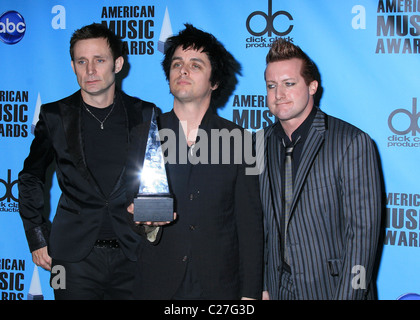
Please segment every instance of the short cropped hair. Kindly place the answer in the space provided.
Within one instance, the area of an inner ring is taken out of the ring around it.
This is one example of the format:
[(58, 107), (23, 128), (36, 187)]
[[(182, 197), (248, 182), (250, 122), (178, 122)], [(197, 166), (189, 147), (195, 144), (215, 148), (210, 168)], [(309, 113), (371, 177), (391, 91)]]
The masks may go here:
[(87, 25), (75, 31), (74, 32), (70, 40), (70, 52), (71, 60), (74, 61), (74, 46), (79, 40), (83, 40), (99, 38), (105, 38), (107, 41), (112, 53), (114, 61), (119, 57), (122, 56), (122, 43), (121, 39), (116, 36), (114, 32), (109, 29), (103, 24), (93, 23), (94, 24)]
[(280, 38), (274, 42), (268, 53), (266, 57), (266, 63), (268, 64), (272, 62), (288, 60), (295, 58), (302, 60), (303, 62), (301, 74), (305, 81), (306, 85), (308, 85), (314, 80), (318, 80), (318, 70), (314, 63), (308, 56), (306, 53), (304, 53), (300, 47), (292, 43), (281, 38)]
[(162, 62), (162, 66), (167, 80), (169, 80), (169, 76), (171, 67), (172, 59), (175, 51), (179, 46), (184, 50), (191, 48), (206, 53), (209, 59), (211, 66), (211, 72), (210, 81), (212, 86), (219, 85), (212, 93), (212, 107), (219, 107), (226, 103), (235, 88), (238, 81), (235, 75), (240, 74), (241, 66), (217, 39), (211, 34), (198, 29), (190, 24), (185, 24), (185, 29), (179, 32), (179, 34), (168, 38), (165, 44), (165, 49), (164, 58)]

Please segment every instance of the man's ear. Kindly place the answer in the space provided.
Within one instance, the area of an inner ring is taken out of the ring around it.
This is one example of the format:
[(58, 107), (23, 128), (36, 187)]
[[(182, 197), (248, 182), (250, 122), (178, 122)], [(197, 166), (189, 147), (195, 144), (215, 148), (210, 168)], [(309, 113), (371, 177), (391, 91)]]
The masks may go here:
[(219, 85), (219, 83), (216, 83), (216, 84), (211, 87), (211, 88), (213, 91), (217, 89)]
[(74, 62), (75, 61), (71, 60), (71, 66), (73, 70), (73, 71), (76, 75), (75, 67), (74, 66)]
[(318, 88), (318, 82), (317, 80), (313, 80), (309, 85), (309, 91), (311, 95), (314, 95), (316, 92)]
[(124, 58), (122, 56), (118, 57), (115, 61), (115, 73), (116, 73), (120, 72), (123, 66), (124, 62)]

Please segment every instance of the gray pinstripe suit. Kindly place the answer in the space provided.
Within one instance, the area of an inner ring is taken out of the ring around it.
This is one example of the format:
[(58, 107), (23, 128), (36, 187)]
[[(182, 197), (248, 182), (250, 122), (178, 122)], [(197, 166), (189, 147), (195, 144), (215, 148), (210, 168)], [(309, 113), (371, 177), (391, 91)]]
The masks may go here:
[[(287, 248), (291, 258), (292, 277), (295, 287), (297, 299), (368, 299), (373, 297), (372, 287), (376, 285), (371, 282), (380, 229), (381, 197), (379, 165), (373, 143), (369, 136), (357, 128), (339, 119), (329, 116), (318, 110), (305, 142), (295, 180), (295, 190), (287, 230)], [(281, 278), (280, 236), (278, 227), (282, 210), (281, 193), (281, 175), (279, 163), (281, 149), (279, 140), (273, 133), (273, 125), (264, 129), (264, 146), (257, 144), (257, 154), (264, 159), (260, 181), (261, 198), (264, 212), (265, 254), (265, 287), (269, 292), (271, 299), (279, 299), (279, 282)], [(366, 275), (365, 281), (355, 282), (358, 277), (363, 277), (363, 270)], [(362, 289), (365, 282), (366, 289)]]

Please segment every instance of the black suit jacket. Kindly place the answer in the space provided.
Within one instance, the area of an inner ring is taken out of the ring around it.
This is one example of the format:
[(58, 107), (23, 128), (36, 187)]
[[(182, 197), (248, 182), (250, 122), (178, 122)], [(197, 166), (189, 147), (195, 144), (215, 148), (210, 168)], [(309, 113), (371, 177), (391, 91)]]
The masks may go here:
[[(178, 216), (174, 223), (161, 228), (157, 244), (146, 243), (140, 246), (139, 266), (135, 287), (137, 299), (171, 299), (181, 284), (188, 264), (195, 271), (202, 290), (204, 299), (238, 299), (243, 296), (261, 298), (262, 276), (263, 237), (261, 204), (258, 194), (258, 175), (245, 175), (245, 170), (248, 166), (243, 160), (243, 153), (239, 150), (239, 160), (235, 164), (232, 146), (223, 152), (224, 156), (230, 156), (230, 160), (221, 165), (222, 157), (221, 143), (220, 149), (208, 148), (208, 164), (203, 163), (206, 148), (200, 148), (200, 164), (182, 164), (188, 152), (185, 138), (177, 116), (171, 111), (160, 116), (158, 120), (160, 129), (171, 129), (165, 133), (173, 134), (176, 139), (176, 146), (169, 142), (165, 137), (161, 135), (163, 149), (168, 148), (166, 156), (169, 187), (175, 199), (175, 210)], [(211, 145), (211, 129), (224, 129), (228, 132), (236, 131), (239, 135), (236, 145), (240, 148), (245, 133), (243, 129), (228, 121), (215, 115), (209, 109), (200, 126), (209, 138), (209, 145)], [(216, 158), (219, 164), (210, 164), (211, 156), (220, 153)], [(197, 143), (197, 149), (200, 142), (204, 142), (204, 138)]]
[[(83, 148), (81, 118), (81, 95), (79, 91), (72, 95), (56, 102), (46, 104), (41, 107), (40, 113), (29, 155), (25, 160), (23, 169), (19, 174), (19, 208), (31, 252), (48, 244), (50, 257), (67, 261), (77, 261), (83, 258), (89, 253), (97, 239), (104, 213), (109, 212), (115, 233), (126, 256), (132, 260), (136, 259), (135, 251), (138, 244), (138, 236), (129, 226), (126, 191), (123, 169), (109, 197), (103, 194), (87, 167)], [(50, 232), (48, 227), (49, 221), (43, 217), (44, 206), (44, 189), (46, 170), (54, 159), (58, 183), (62, 192)], [(145, 113), (151, 114), (153, 104), (129, 96), (120, 91), (116, 91), (126, 112), (127, 137), (133, 128), (143, 122)]]

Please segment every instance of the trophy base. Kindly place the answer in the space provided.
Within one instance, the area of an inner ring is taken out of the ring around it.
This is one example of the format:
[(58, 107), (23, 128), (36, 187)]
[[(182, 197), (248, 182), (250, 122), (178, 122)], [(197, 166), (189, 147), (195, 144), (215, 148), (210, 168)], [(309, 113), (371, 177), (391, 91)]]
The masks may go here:
[(145, 222), (149, 221), (154, 222), (159, 222), (172, 221), (173, 219), (174, 208), (173, 207), (173, 198), (169, 195), (140, 195), (134, 199), (134, 221)]

